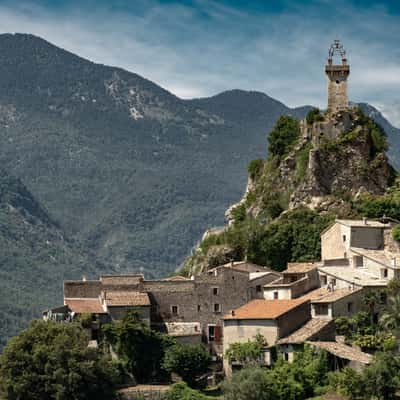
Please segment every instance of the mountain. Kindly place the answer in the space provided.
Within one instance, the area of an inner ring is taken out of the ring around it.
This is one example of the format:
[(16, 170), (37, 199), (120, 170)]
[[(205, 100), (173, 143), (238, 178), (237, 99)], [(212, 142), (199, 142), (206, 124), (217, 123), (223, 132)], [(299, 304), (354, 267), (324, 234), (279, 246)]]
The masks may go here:
[(301, 114), (301, 110), (292, 110), (262, 93), (238, 91), (227, 92), (212, 98), (188, 101), (182, 100), (140, 76), (123, 70), (92, 63), (56, 47), (37, 37), (22, 34), (10, 35), (0, 35), (0, 160), (4, 168), (22, 180), (55, 221), (71, 236), (86, 243), (100, 257), (122, 269), (137, 270), (142, 268), (152, 277), (172, 271), (208, 226), (223, 223), (223, 212), (227, 205), (239, 197), (246, 178), (243, 172), (250, 159), (265, 153), (265, 136), (278, 116), (284, 113)]
[(62, 305), (62, 279), (75, 278), (83, 273), (93, 275), (99, 271), (106, 271), (106, 266), (94, 261), (73, 241), (67, 239), (61, 229), (51, 219), (46, 211), (19, 180), (0, 170), (0, 291), (1, 295), (0, 308), (0, 350), (4, 345), (8, 337), (17, 334), (33, 318), (38, 317), (43, 310), (51, 304), (58, 302)]

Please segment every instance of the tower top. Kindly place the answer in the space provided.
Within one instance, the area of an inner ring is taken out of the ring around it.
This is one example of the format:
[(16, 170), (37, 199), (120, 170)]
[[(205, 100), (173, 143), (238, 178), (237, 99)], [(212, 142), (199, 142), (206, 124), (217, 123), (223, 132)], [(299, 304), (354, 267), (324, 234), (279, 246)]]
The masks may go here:
[(328, 65), (333, 65), (333, 59), (335, 55), (339, 55), (341, 59), (342, 63), (342, 65), (347, 65), (346, 52), (343, 46), (340, 41), (340, 40), (335, 39), (329, 50), (328, 57)]

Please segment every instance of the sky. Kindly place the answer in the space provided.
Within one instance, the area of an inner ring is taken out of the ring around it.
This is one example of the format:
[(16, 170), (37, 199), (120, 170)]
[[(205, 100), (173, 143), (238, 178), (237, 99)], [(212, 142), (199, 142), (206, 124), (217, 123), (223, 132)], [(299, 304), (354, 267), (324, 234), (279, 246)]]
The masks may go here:
[(311, 105), (326, 107), (326, 81), (324, 70), (328, 49), (333, 39), (340, 39), (346, 49), (351, 69), (349, 80), (349, 96), (351, 101), (369, 103), (375, 106), (396, 126), (400, 127), (400, 1), (346, 0), (247, 0), (195, 0), (173, 1), (163, 0), (0, 0), (0, 33), (13, 32), (32, 33), (92, 61), (121, 67), (150, 79), (180, 97), (187, 98), (212, 96), (224, 90), (239, 89), (262, 91), (290, 106)]

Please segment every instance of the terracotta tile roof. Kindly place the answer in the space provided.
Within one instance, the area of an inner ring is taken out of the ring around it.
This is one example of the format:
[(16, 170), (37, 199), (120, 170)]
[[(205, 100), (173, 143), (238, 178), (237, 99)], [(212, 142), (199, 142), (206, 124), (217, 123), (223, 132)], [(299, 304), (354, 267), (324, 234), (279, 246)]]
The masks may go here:
[(253, 300), (243, 306), (233, 310), (231, 314), (224, 315), (224, 320), (249, 319), (275, 319), (283, 315), (289, 311), (304, 303), (308, 301), (301, 298), (297, 299), (285, 300), (269, 300), (259, 299)]
[(298, 263), (288, 263), (287, 268), (288, 269), (282, 272), (286, 273), (303, 273), (308, 272), (318, 267), (318, 263), (308, 262), (300, 262)]
[(309, 341), (311, 342), (306, 342), (311, 345), (325, 350), (332, 354), (344, 359), (352, 361), (357, 361), (362, 363), (367, 364), (371, 363), (373, 357), (369, 354), (363, 352), (353, 347), (337, 342)]
[(315, 297), (310, 301), (313, 303), (331, 303), (348, 296), (361, 291), (363, 289), (357, 289), (353, 290), (351, 289), (344, 288), (340, 289), (335, 289), (334, 291), (330, 291), (326, 290), (326, 293), (322, 295), (319, 297)]
[(103, 308), (101, 304), (99, 299), (71, 299), (65, 298), (64, 301), (71, 311), (79, 314), (84, 313), (104, 314), (106, 313)]
[(333, 325), (335, 323), (331, 320), (325, 320), (317, 318), (310, 320), (304, 325), (300, 328), (288, 336), (279, 340), (277, 344), (300, 344), (306, 341), (312, 339), (316, 335), (323, 329), (329, 325)]
[(144, 292), (128, 291), (104, 291), (103, 294), (103, 298), (108, 306), (146, 306), (150, 305), (150, 302), (148, 294)]

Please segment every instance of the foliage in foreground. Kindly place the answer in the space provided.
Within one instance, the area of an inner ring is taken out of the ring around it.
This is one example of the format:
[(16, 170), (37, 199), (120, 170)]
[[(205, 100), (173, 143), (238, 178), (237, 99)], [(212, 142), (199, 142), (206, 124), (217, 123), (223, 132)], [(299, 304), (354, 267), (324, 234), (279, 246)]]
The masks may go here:
[(202, 393), (191, 388), (183, 382), (172, 385), (166, 394), (165, 400), (210, 400), (213, 398), (202, 394)]
[(166, 349), (164, 360), (162, 365), (165, 370), (170, 373), (177, 373), (185, 382), (191, 386), (195, 386), (196, 379), (207, 371), (211, 360), (209, 353), (204, 348), (202, 345), (185, 345), (177, 344)]
[(265, 369), (258, 367), (253, 367), (245, 368), (238, 372), (233, 374), (231, 378), (226, 380), (223, 385), (224, 397), (227, 400), (301, 400), (318, 394), (327, 383), (327, 377), (328, 367), (327, 354), (324, 352), (315, 353), (311, 348), (306, 347), (304, 351), (296, 354), (293, 363), (284, 362), (282, 358), (276, 362), (272, 369)]
[(239, 362), (243, 365), (244, 364), (248, 364), (255, 363), (260, 360), (264, 346), (266, 345), (265, 338), (259, 334), (255, 336), (254, 340), (249, 340), (246, 342), (240, 343), (242, 342), (231, 343), (225, 353), (225, 357), (232, 363), (234, 361)]
[(104, 356), (98, 349), (91, 349), (87, 347), (88, 341), (87, 335), (81, 327), (75, 324), (63, 324), (52, 322), (34, 321), (27, 330), (23, 331), (20, 335), (11, 339), (0, 359), (0, 398), (7, 400), (48, 400), (52, 399), (63, 400), (81, 400), (90, 399), (109, 400), (114, 398), (115, 371), (110, 360)]
[(329, 377), (330, 384), (336, 391), (352, 400), (358, 399), (369, 400), (391, 400), (396, 398), (395, 394), (399, 388), (400, 382), (400, 362), (399, 357), (389, 352), (376, 353), (372, 364), (364, 368), (362, 372), (358, 372), (350, 368), (344, 368), (342, 371), (330, 374)]
[(139, 316), (135, 311), (131, 311), (125, 316), (123, 320), (108, 325), (103, 328), (107, 341), (112, 344), (120, 359), (124, 362), (129, 373), (133, 375), (138, 382), (158, 382), (167, 381), (169, 376), (168, 372), (163, 367), (163, 361), (165, 353), (169, 347), (175, 345), (175, 340), (169, 336), (152, 330), (140, 320)]

